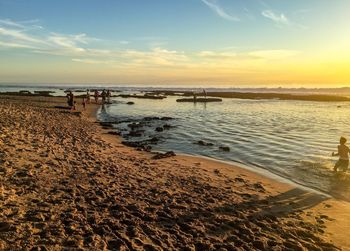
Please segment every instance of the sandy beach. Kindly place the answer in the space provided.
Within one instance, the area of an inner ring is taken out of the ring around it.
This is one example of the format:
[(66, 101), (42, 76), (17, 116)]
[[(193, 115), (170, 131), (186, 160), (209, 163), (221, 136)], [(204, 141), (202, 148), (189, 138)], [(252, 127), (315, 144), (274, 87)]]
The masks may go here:
[(66, 105), (66, 98), (0, 96), (0, 173), (1, 180), (0, 221), (0, 250), (193, 250), (350, 250), (350, 242), (348, 235), (350, 228), (350, 204), (289, 184), (281, 182), (233, 165), (196, 157), (178, 156), (156, 160), (151, 157), (155, 154), (138, 151), (122, 145), (119, 137), (108, 133), (111, 129), (103, 129), (96, 121), (96, 112), (99, 106), (91, 104), (83, 111), (79, 100), (78, 111), (72, 111), (53, 108), (57, 105)]

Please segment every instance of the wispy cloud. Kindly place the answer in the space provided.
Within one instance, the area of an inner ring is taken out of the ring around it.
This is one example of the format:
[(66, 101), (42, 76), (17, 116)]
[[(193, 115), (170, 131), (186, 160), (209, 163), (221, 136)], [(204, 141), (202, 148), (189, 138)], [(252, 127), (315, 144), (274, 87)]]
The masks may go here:
[(274, 11), (270, 10), (265, 10), (260, 14), (266, 18), (267, 18), (273, 21), (274, 22), (279, 25), (291, 25), (291, 23), (284, 13), (275, 13)]
[(296, 55), (300, 53), (299, 51), (293, 50), (260, 50), (258, 51), (253, 51), (248, 53), (249, 55), (258, 58), (256, 59), (271, 60), (276, 60), (291, 57)]
[[(243, 52), (235, 47), (231, 47), (219, 50), (209, 50), (193, 52), (187, 52), (165, 48), (164, 44), (146, 49), (130, 49), (126, 40), (123, 47), (118, 49), (101, 49), (101, 44), (103, 45), (104, 41), (91, 37), (84, 33), (72, 34), (65, 34), (50, 32), (45, 29), (34, 31), (29, 29), (34, 23), (19, 23), (12, 21), (0, 22), (0, 48), (28, 50), (27, 52), (69, 57), (71, 61), (82, 64), (101, 65), (108, 67), (130, 69), (150, 69), (169, 68), (185, 69), (203, 67), (215, 68), (222, 67), (227, 69), (244, 64), (249, 65), (263, 63), (269, 60), (276, 60), (295, 55), (296, 51), (281, 50), (247, 51)], [(147, 37), (141, 38), (146, 44), (162, 38)], [(94, 44), (98, 48), (93, 48)]]
[(218, 4), (216, 0), (202, 0), (202, 2), (208, 6), (211, 9), (218, 15), (223, 18), (230, 21), (240, 21), (240, 19), (239, 18), (228, 13)]

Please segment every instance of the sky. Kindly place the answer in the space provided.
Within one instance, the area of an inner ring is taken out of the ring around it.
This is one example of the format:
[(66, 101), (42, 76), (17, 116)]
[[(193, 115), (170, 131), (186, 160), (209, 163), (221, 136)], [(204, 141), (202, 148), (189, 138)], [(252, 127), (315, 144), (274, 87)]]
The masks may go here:
[(245, 87), (250, 86), (281, 87), (327, 87), (350, 86), (350, 0), (161, 0), (62, 0), (58, 1), (36, 0), (0, 0), (0, 83), (106, 84), (161, 85), (168, 86), (185, 85)]

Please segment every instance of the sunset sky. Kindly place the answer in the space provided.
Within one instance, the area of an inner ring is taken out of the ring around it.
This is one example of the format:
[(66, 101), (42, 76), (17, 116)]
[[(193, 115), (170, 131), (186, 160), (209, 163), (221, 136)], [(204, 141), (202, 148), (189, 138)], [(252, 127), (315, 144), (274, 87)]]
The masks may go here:
[(0, 83), (71, 83), (131, 84), (229, 86), (350, 86), (350, 0), (148, 0), (61, 0), (57, 1), (39, 0), (0, 0)]

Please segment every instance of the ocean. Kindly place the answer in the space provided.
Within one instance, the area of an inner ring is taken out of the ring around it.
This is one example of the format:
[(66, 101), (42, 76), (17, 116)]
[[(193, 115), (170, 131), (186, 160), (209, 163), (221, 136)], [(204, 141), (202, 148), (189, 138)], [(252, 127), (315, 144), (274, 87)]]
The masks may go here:
[[(175, 100), (180, 97), (170, 96), (162, 100), (155, 100), (128, 98), (114, 98), (115, 103), (105, 106), (99, 113), (99, 119), (103, 121), (115, 122), (114, 127), (129, 141), (141, 141), (156, 137), (160, 139), (151, 149), (158, 151), (168, 151), (172, 150), (178, 153), (208, 157), (220, 160), (238, 163), (257, 169), (263, 169), (308, 187), (339, 197), (348, 197), (348, 191), (350, 180), (346, 175), (335, 176), (332, 169), (337, 158), (331, 156), (332, 151), (336, 151), (340, 136), (349, 137), (350, 133), (349, 116), (350, 112), (350, 103), (344, 102), (321, 102), (299, 101), (223, 99), (221, 103), (179, 103)], [(140, 137), (129, 137), (130, 124), (143, 122), (146, 117), (171, 117), (173, 120), (166, 120), (156, 119), (139, 128), (142, 132)], [(154, 129), (165, 125), (169, 125), (168, 129), (158, 132)], [(221, 147), (228, 147), (230, 151), (224, 151)], [(130, 100), (135, 105), (127, 105)], [(205, 143), (198, 144), (199, 140)]]

